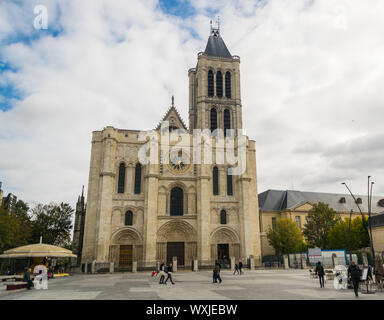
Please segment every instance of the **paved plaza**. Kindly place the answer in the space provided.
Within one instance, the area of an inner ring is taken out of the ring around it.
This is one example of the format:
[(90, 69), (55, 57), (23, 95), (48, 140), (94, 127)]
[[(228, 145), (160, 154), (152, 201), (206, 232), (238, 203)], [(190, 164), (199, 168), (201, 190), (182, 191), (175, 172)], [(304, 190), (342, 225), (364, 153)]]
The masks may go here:
[(319, 288), (318, 279), (310, 279), (308, 270), (259, 270), (247, 271), (242, 275), (233, 275), (231, 271), (222, 270), (221, 275), (223, 280), (222, 284), (212, 282), (212, 271), (201, 271), (197, 272), (181, 271), (174, 274), (175, 286), (168, 281), (166, 285), (159, 285), (159, 276), (151, 277), (150, 272), (103, 274), (97, 275), (75, 275), (65, 278), (60, 278), (49, 280), (49, 290), (24, 290), (16, 292), (6, 292), (3, 287), (0, 293), (0, 300), (42, 300), (46, 299), (71, 300), (92, 300), (96, 299), (129, 300), (210, 300), (293, 300), (341, 299), (362, 300), (384, 300), (384, 291), (369, 295), (361, 293), (359, 298), (355, 298), (352, 290), (342, 290), (338, 291), (333, 288), (333, 281), (328, 281), (323, 289)]

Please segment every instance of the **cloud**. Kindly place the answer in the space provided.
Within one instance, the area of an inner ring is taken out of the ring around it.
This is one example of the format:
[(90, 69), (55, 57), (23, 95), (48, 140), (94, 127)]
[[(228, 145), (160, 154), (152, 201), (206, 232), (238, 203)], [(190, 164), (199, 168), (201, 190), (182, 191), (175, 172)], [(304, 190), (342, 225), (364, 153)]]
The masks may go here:
[(0, 173), (4, 189), (28, 201), (65, 201), (74, 204), (83, 184), (87, 187), (92, 132), (108, 125), (126, 129), (153, 129), (169, 107), (172, 94), (184, 121), (188, 120), (188, 69), (196, 65), (198, 52), (204, 50), (209, 33), (209, 20), (216, 20), (214, 14), (220, 14), (222, 35), (231, 53), (241, 56), (241, 83), (244, 125), (250, 138), (256, 140), (259, 190), (291, 188), (313, 191), (343, 192), (339, 178), (351, 183), (355, 192), (365, 192), (365, 180), (368, 173), (376, 178), (376, 191), (384, 194), (383, 170), (380, 160), (384, 152), (380, 139), (383, 135), (382, 117), (384, 70), (382, 34), (384, 30), (384, 22), (378, 14), (384, 9), (383, 2), (356, 0), (347, 2), (339, 0), (307, 1), (222, 1), (216, 2), (190, 1), (193, 14), (182, 18), (163, 11), (157, 0), (130, 1), (129, 7), (124, 0), (106, 1), (39, 1), (49, 6), (49, 26), (60, 33), (33, 30), (33, 1), (2, 2), (0, 12), (8, 18), (0, 20), (0, 60), (13, 68), (0, 74), (0, 83), (10, 84), (23, 93), (23, 99), (12, 101), (12, 109), (5, 112), (0, 111)]

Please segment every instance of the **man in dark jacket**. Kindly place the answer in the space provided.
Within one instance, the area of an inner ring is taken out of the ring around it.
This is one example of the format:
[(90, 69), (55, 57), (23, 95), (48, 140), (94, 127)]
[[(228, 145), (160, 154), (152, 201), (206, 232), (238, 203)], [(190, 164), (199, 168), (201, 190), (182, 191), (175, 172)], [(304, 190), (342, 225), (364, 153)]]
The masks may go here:
[(29, 268), (25, 268), (24, 276), (23, 278), (23, 282), (27, 282), (27, 289), (30, 290), (33, 285), (33, 283), (30, 277), (31, 269)]
[(242, 268), (243, 268), (243, 264), (241, 260), (239, 263), (239, 267), (240, 275), (243, 273)]
[(170, 280), (173, 285), (175, 284), (172, 279), (173, 268), (172, 263), (170, 263), (167, 269), (167, 274), (168, 274), (167, 278), (164, 283), (165, 285), (169, 278)]
[(319, 260), (316, 266), (316, 270), (315, 271), (319, 278), (320, 283), (320, 287), (323, 288), (324, 288), (324, 276), (325, 274), (324, 269), (320, 261)]
[(359, 267), (355, 264), (355, 261), (351, 261), (351, 264), (348, 269), (348, 279), (352, 281), (353, 286), (356, 298), (357, 296), (358, 298), (358, 292), (359, 284), (361, 276), (361, 271)]

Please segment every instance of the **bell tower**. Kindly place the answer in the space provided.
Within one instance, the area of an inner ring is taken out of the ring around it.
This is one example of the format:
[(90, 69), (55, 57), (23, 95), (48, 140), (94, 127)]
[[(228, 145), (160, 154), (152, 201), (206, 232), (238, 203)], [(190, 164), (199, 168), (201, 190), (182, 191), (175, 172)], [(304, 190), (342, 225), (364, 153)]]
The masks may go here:
[(192, 134), (192, 129), (209, 129), (213, 132), (216, 129), (222, 129), (225, 135), (225, 130), (228, 129), (242, 129), (242, 110), (240, 90), (240, 57), (231, 55), (220, 34), (220, 25), (218, 20), (217, 28), (213, 28), (211, 20), (211, 29), (205, 51), (198, 53), (198, 60), (196, 68), (189, 69), (189, 127)]

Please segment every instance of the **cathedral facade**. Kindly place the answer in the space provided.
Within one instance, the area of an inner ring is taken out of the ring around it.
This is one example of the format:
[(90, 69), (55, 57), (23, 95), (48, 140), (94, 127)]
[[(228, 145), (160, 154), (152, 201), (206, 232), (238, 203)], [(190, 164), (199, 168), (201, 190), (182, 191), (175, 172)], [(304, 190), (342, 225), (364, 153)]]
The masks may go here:
[[(189, 70), (189, 129), (183, 121), (173, 103), (154, 132), (162, 137), (156, 141), (159, 151), (155, 157), (158, 161), (146, 163), (140, 162), (140, 152), (147, 141), (140, 140), (141, 132), (107, 127), (100, 131), (93, 132), (86, 211), (75, 217), (85, 222), (76, 222), (74, 249), (81, 255), (80, 263), (97, 262), (114, 262), (117, 269), (129, 269), (135, 260), (139, 269), (153, 267), (157, 261), (169, 263), (176, 256), (178, 266), (190, 267), (193, 259), (197, 259), (200, 266), (211, 266), (217, 260), (228, 261), (231, 257), (244, 262), (251, 256), (260, 262), (260, 233), (256, 168), (255, 142), (243, 135), (245, 168), (238, 175), (230, 171), (237, 165), (225, 158), (219, 162), (217, 150), (226, 150), (227, 145), (218, 144), (218, 138), (224, 136), (224, 140), (231, 137), (235, 141), (234, 152), (239, 157), (240, 150), (237, 137), (241, 136), (242, 122), (242, 108), (240, 86), (240, 57), (231, 55), (220, 35), (220, 30), (212, 28), (205, 51), (199, 53), (196, 67)], [(204, 161), (196, 161), (196, 143), (203, 147), (209, 144), (212, 148), (212, 162), (206, 161), (209, 157), (203, 154)], [(211, 133), (211, 142), (195, 140), (193, 133), (198, 130)], [(180, 131), (188, 134), (181, 144), (177, 138)], [(166, 135), (161, 135), (165, 129)]]

